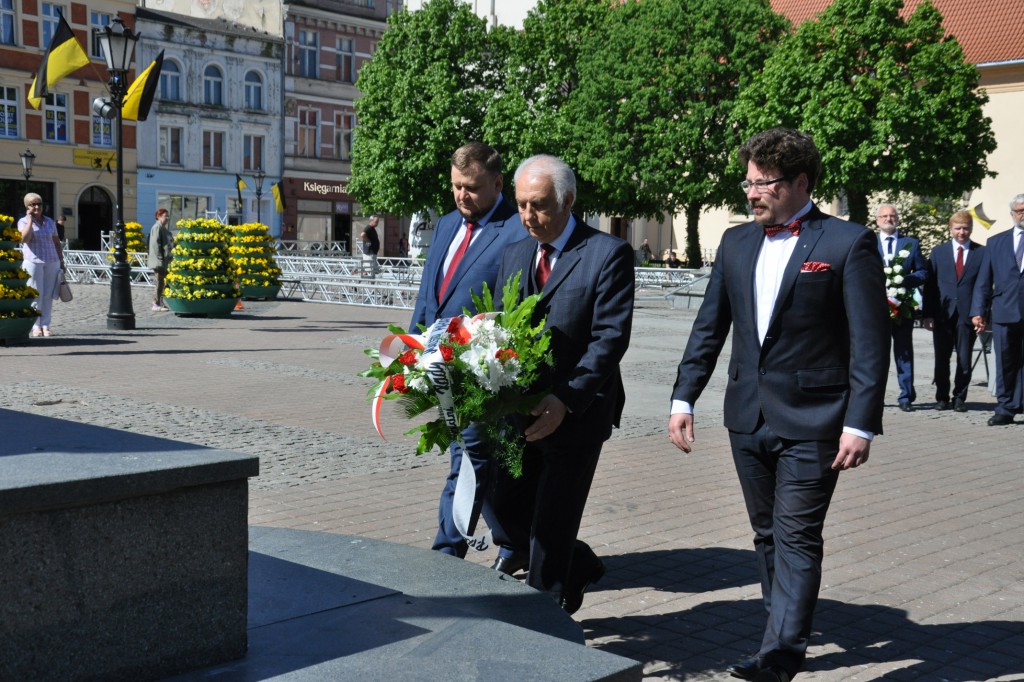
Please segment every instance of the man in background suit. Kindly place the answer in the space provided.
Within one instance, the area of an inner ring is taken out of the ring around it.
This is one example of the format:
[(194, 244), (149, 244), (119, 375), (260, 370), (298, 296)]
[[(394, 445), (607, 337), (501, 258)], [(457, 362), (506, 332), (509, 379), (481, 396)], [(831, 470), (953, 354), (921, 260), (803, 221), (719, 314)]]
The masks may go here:
[(571, 213), (576, 195), (575, 174), (561, 159), (542, 154), (525, 160), (515, 172), (516, 199), (522, 222), (532, 237), (507, 248), (498, 275), (500, 281), (522, 271), (520, 298), (540, 292), (541, 297), (535, 311), (535, 323), (543, 317), (550, 332), (553, 365), (530, 390), (549, 392), (532, 412), (534, 418), (515, 421), (526, 437), (522, 476), (517, 479), (499, 468), (492, 493), (494, 514), (514, 546), (530, 546), (527, 584), (550, 595), (570, 614), (579, 609), (587, 586), (603, 577), (605, 565), (577, 535), (602, 446), (621, 416), (625, 398), (619, 365), (630, 341), (634, 296), (634, 255), (629, 243), (579, 222)]
[(710, 379), (731, 328), (732, 346), (724, 405), (724, 420), (752, 528), (768, 620), (759, 653), (728, 668), (732, 676), (764, 682), (787, 682), (800, 670), (805, 656), (821, 579), (824, 519), (841, 470), (851, 469), (867, 461), (873, 436), (881, 433), (885, 386), (888, 370), (888, 323), (883, 271), (871, 230), (824, 214), (810, 200), (822, 166), (818, 151), (808, 134), (777, 127), (755, 135), (740, 148), (739, 157), (746, 169), (744, 188), (755, 221), (725, 230), (707, 289), (689, 338), (672, 394), (669, 440), (687, 454), (694, 440), (694, 405)]
[[(924, 295), (924, 327), (932, 331), (935, 360), (936, 410), (949, 410), (951, 397), (953, 411), (967, 412), (965, 402), (972, 372), (972, 354), (977, 335), (970, 313), (974, 287), (984, 259), (984, 247), (970, 240), (973, 228), (973, 219), (968, 211), (959, 211), (950, 216), (949, 227), (951, 240), (935, 247), (929, 257), (929, 276)], [(951, 395), (950, 388), (950, 355), (956, 351), (956, 367)]]
[(988, 425), (997, 426), (1013, 423), (1013, 416), (1024, 411), (1024, 193), (1015, 196), (1009, 203), (1014, 227), (989, 239), (986, 245), (986, 257), (976, 283), (971, 312), (976, 331), (981, 334), (987, 326), (986, 318), (990, 318), (993, 341), (996, 353), (996, 382), (997, 404)]
[[(915, 289), (924, 285), (928, 276), (928, 265), (921, 252), (918, 239), (900, 235), (897, 230), (899, 223), (898, 213), (895, 207), (889, 204), (884, 204), (877, 209), (876, 222), (879, 228), (878, 250), (887, 267), (902, 250), (906, 250), (910, 253), (902, 263), (904, 280), (901, 285), (907, 289)], [(913, 320), (901, 317), (897, 317), (890, 322), (893, 356), (896, 365), (899, 388), (898, 405), (903, 412), (912, 412), (912, 404), (916, 399), (916, 391), (914, 387), (913, 354)]]
[[(501, 158), (497, 151), (484, 143), (472, 142), (457, 149), (451, 157), (451, 180), (456, 209), (439, 219), (424, 267), (409, 331), (415, 331), (418, 325), (430, 326), (436, 319), (461, 315), (464, 307), (476, 313), (470, 292), (481, 295), (485, 282), (498, 299), (504, 283), (496, 278), (501, 256), (507, 245), (527, 237), (515, 208), (502, 194), (503, 183)], [(432, 549), (464, 558), (469, 548), (466, 540), (456, 527), (453, 515), (453, 497), (464, 451), (457, 442), (451, 445), (451, 469), (440, 498), (438, 531)], [(468, 534), (472, 534), (483, 504), (483, 492), (488, 483), (490, 449), (473, 425), (462, 432), (463, 445), (476, 473), (476, 490)], [(518, 563), (494, 567), (511, 574), (526, 564), (524, 555)], [(485, 517), (493, 532), (495, 527), (486, 510)]]

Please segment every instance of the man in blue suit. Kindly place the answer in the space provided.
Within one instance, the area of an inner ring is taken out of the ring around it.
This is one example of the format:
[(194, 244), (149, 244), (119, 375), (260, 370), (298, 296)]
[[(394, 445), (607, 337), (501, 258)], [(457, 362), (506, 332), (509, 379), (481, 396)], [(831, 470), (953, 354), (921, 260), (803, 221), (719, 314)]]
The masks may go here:
[[(502, 194), (503, 181), (501, 159), (497, 151), (484, 143), (472, 142), (457, 149), (451, 157), (451, 180), (456, 209), (438, 220), (423, 272), (410, 327), (414, 332), (418, 325), (430, 326), (436, 319), (461, 315), (464, 308), (476, 313), (470, 292), (481, 294), (485, 282), (498, 299), (504, 283), (496, 278), (502, 253), (508, 244), (524, 239), (528, 236), (514, 207)], [(468, 455), (476, 474), (476, 493), (467, 534), (472, 534), (483, 504), (483, 492), (489, 481), (489, 448), (475, 427), (471, 426), (461, 433), (465, 452), (456, 442), (451, 445), (451, 469), (440, 498), (438, 531), (432, 549), (464, 558), (468, 549), (467, 541), (456, 527), (452, 511), (456, 484), (463, 454)], [(525, 565), (525, 554), (513, 561), (509, 559), (494, 567), (511, 574)], [(493, 531), (496, 527), (485, 510), (485, 518)]]
[(986, 329), (988, 317), (991, 324), (997, 362), (996, 384), (997, 402), (993, 416), (987, 421), (991, 427), (1013, 423), (1013, 416), (1024, 411), (1024, 393), (1024, 194), (1018, 194), (1009, 202), (1014, 227), (989, 239), (986, 245), (986, 258), (976, 284), (971, 311), (976, 330), (980, 333)]
[(529, 546), (528, 585), (549, 594), (570, 614), (579, 609), (587, 586), (603, 577), (605, 565), (577, 535), (602, 446), (620, 420), (625, 398), (619, 365), (629, 345), (634, 301), (634, 255), (630, 244), (578, 221), (571, 212), (576, 196), (576, 179), (570, 167), (554, 156), (540, 155), (524, 160), (515, 173), (516, 200), (522, 221), (532, 238), (512, 245), (506, 249), (498, 275), (499, 281), (521, 272), (520, 298), (540, 292), (534, 322), (543, 318), (550, 333), (553, 364), (531, 389), (549, 392), (532, 412), (532, 417), (514, 421), (526, 438), (522, 476), (517, 479), (499, 469), (492, 494), (494, 512), (502, 528), (516, 547)]
[[(921, 252), (918, 239), (900, 235), (897, 230), (899, 222), (898, 213), (894, 205), (884, 204), (877, 209), (876, 222), (879, 228), (878, 250), (887, 266), (904, 250), (910, 253), (902, 263), (904, 280), (902, 286), (909, 290), (923, 286), (927, 282), (928, 272), (928, 265)], [(911, 412), (912, 404), (916, 399), (916, 391), (914, 387), (913, 354), (913, 323), (910, 319), (898, 317), (891, 321), (891, 332), (893, 356), (896, 365), (899, 389), (898, 406), (903, 412)]]
[(882, 262), (877, 253), (874, 234), (865, 227), (823, 214), (810, 199), (821, 170), (820, 155), (810, 136), (792, 129), (774, 128), (755, 135), (741, 147), (739, 157), (747, 172), (742, 184), (755, 220), (726, 230), (716, 256), (706, 294), (692, 328), (672, 393), (669, 440), (687, 454), (694, 440), (694, 405), (711, 378), (726, 339), (732, 338), (723, 416), (754, 537), (767, 623), (758, 654), (727, 669), (733, 676), (758, 682), (788, 682), (803, 666), (822, 576), (824, 521), (840, 472), (867, 462), (873, 436), (881, 433), (888, 360), (888, 318)]
[[(935, 360), (936, 410), (944, 410), (951, 408), (957, 412), (967, 412), (965, 402), (972, 372), (972, 354), (977, 335), (970, 313), (975, 284), (984, 260), (984, 247), (972, 241), (973, 219), (968, 211), (959, 211), (950, 216), (949, 227), (951, 240), (935, 247), (929, 257), (929, 275), (924, 294), (924, 327), (932, 331)], [(956, 366), (951, 394), (950, 375), (950, 355), (956, 351)]]

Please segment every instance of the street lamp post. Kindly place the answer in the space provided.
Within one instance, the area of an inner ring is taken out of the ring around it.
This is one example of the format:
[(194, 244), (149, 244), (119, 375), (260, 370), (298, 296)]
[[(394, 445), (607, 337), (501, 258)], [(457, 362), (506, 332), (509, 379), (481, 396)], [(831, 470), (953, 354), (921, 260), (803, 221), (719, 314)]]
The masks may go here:
[(32, 176), (33, 163), (36, 155), (26, 148), (26, 151), (21, 153), (20, 155), (23, 167), (23, 174), (25, 179), (24, 190), (24, 194), (28, 194), (29, 190), (29, 180)]
[(255, 192), (257, 200), (257, 222), (262, 224), (261, 217), (261, 199), (263, 190), (263, 186), (265, 178), (265, 174), (263, 170), (259, 168), (254, 175), (255, 185)]
[(111, 99), (106, 101), (99, 99), (94, 102), (94, 110), (109, 119), (112, 112), (116, 118), (116, 221), (113, 233), (114, 257), (115, 261), (111, 269), (111, 294), (107, 320), (107, 329), (120, 330), (135, 330), (135, 319), (131, 296), (131, 268), (127, 261), (126, 235), (123, 211), (123, 141), (122, 137), (124, 97), (127, 90), (126, 78), (132, 62), (134, 47), (140, 36), (125, 25), (119, 17), (111, 22), (119, 27), (116, 32), (109, 23), (98, 36), (110, 76), (109, 84)]

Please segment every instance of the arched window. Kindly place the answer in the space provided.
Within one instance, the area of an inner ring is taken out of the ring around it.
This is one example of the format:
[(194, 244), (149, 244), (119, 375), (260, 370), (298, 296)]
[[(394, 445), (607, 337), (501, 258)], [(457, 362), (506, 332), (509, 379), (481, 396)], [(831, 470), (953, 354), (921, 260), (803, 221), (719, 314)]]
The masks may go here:
[(223, 76), (221, 71), (216, 65), (208, 65), (204, 71), (204, 103), (208, 105), (219, 106), (223, 106)]
[(255, 71), (250, 71), (245, 74), (244, 84), (245, 100), (245, 108), (252, 110), (263, 110), (263, 80), (259, 73)]
[(175, 101), (181, 101), (181, 92), (180, 88), (181, 76), (181, 70), (177, 63), (172, 60), (165, 60), (162, 65), (159, 79), (160, 89), (160, 97), (162, 100)]

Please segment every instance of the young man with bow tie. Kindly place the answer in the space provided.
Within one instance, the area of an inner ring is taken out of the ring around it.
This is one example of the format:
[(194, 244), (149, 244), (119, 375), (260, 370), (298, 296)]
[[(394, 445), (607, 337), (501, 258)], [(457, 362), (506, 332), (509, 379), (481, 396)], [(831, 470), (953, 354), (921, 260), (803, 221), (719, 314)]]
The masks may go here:
[(669, 438), (681, 451), (690, 452), (694, 441), (694, 405), (711, 377), (731, 328), (732, 344), (723, 415), (752, 529), (768, 621), (758, 654), (728, 668), (732, 676), (763, 682), (788, 682), (800, 669), (806, 654), (821, 578), (824, 520), (840, 471), (855, 468), (868, 460), (872, 437), (880, 433), (888, 363), (888, 317), (882, 266), (871, 230), (827, 215), (815, 206), (810, 198), (821, 171), (820, 155), (809, 135), (778, 127), (755, 135), (742, 146), (738, 156), (748, 172), (742, 184), (755, 220), (726, 230), (716, 256), (710, 282), (687, 344), (672, 394)]

